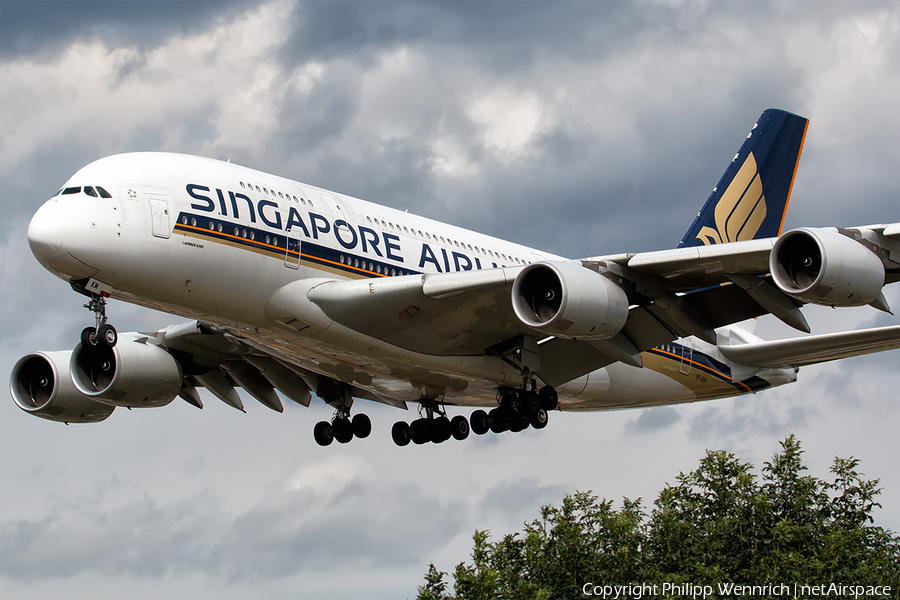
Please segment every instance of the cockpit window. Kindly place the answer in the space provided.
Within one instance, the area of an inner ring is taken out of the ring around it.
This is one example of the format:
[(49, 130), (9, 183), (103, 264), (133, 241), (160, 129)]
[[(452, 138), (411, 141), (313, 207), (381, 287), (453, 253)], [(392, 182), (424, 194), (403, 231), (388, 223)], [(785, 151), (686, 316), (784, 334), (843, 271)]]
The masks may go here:
[(92, 186), (85, 186), (84, 189), (84, 193), (89, 196), (96, 197), (99, 195), (97, 193)]
[(100, 186), (96, 186), (96, 189), (99, 194), (101, 198), (112, 198), (112, 195), (103, 188)]
[(62, 195), (69, 195), (76, 194), (81, 192), (81, 187), (68, 187), (70, 188), (66, 188), (62, 191)]
[(56, 192), (52, 197), (54, 197), (58, 196), (63, 192), (63, 188), (62, 188)]

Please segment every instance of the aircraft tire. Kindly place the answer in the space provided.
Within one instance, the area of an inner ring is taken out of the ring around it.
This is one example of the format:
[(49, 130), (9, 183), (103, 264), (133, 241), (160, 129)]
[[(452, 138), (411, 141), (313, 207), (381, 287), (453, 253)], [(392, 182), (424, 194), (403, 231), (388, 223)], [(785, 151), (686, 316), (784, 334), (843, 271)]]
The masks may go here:
[(451, 433), (453, 438), (457, 440), (464, 440), (469, 436), (470, 428), (469, 423), (464, 416), (458, 415), (451, 420)]
[(540, 389), (538, 394), (540, 401), (540, 407), (547, 411), (555, 410), (558, 406), (558, 395), (555, 389), (550, 386), (546, 386)]
[(508, 430), (508, 417), (505, 410), (498, 408), (494, 408), (488, 414), (489, 427), (491, 431), (498, 434)]
[(534, 429), (543, 429), (547, 425), (549, 416), (546, 410), (542, 408), (540, 408), (532, 415), (530, 423)]
[(405, 421), (398, 421), (393, 425), (391, 435), (392, 433), (392, 438), (395, 444), (402, 447), (407, 445), (411, 442), (410, 433), (410, 427)]
[(427, 418), (419, 418), (410, 423), (410, 436), (413, 442), (418, 445), (424, 444), (430, 441), (430, 424)]
[(110, 323), (106, 323), (101, 325), (96, 336), (103, 345), (110, 348), (115, 347), (118, 338), (116, 330)]
[(526, 391), (521, 394), (521, 404), (526, 415), (533, 415), (541, 406), (541, 401), (538, 393), (531, 391)]
[(82, 330), (80, 337), (80, 340), (83, 348), (88, 349), (93, 349), (98, 347), (100, 343), (100, 339), (96, 334), (96, 328), (92, 327), (87, 327)]
[(473, 412), (470, 417), (471, 430), (477, 435), (485, 435), (490, 429), (488, 421), (488, 415), (484, 410), (478, 409)]
[(430, 427), (430, 437), (432, 442), (437, 444), (442, 443), (451, 437), (451, 422), (445, 415), (432, 420)]
[(529, 420), (527, 415), (520, 412), (510, 416), (508, 429), (513, 432), (517, 433), (522, 431), (528, 427)]
[(352, 431), (354, 436), (361, 439), (368, 437), (370, 435), (372, 428), (371, 421), (367, 415), (363, 414), (357, 414), (352, 419)]
[(334, 439), (340, 443), (345, 444), (351, 441), (353, 437), (353, 427), (349, 419), (345, 418), (338, 418), (332, 424)]
[(334, 438), (332, 426), (328, 421), (321, 421), (316, 424), (314, 428), (314, 438), (318, 445), (323, 446), (327, 446), (331, 444)]

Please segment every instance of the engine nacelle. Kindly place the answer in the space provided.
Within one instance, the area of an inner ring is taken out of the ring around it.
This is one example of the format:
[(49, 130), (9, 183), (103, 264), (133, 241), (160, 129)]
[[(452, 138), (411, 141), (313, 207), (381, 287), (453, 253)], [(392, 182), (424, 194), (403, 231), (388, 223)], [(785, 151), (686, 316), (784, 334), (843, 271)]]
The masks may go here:
[(180, 364), (163, 348), (143, 342), (145, 338), (132, 334), (119, 335), (119, 341), (115, 347), (84, 348), (80, 343), (72, 353), (70, 365), (73, 383), (77, 390), (92, 399), (115, 406), (134, 407), (154, 407), (166, 405), (174, 399), (181, 389), (183, 378)]
[(628, 316), (628, 301), (625, 292), (609, 279), (575, 262), (554, 261), (534, 263), (521, 271), (513, 283), (512, 292), (512, 304), (517, 317), (526, 325), (550, 335), (573, 339), (602, 339), (612, 337), (622, 329)]
[(70, 423), (87, 423), (104, 421), (113, 411), (114, 407), (96, 401), (79, 392), (74, 386), (68, 371), (71, 351), (60, 352), (34, 352), (23, 357), (15, 365), (12, 371), (10, 382), (10, 392), (18, 407), (31, 414), (49, 420)]
[(784, 292), (805, 302), (831, 306), (860, 306), (868, 304), (878, 297), (884, 284), (885, 276), (884, 267), (880, 259), (866, 247), (833, 229), (811, 228), (799, 228), (782, 235), (775, 243), (770, 256), (770, 272), (775, 283)]

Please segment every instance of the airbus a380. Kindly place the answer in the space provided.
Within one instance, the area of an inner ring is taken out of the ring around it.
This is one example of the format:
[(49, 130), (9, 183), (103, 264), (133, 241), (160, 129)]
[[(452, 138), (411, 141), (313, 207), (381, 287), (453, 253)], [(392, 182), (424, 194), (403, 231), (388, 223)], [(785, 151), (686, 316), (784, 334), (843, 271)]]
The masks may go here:
[[(808, 119), (772, 108), (761, 115), (677, 248), (672, 250), (569, 259), (234, 164), (193, 156), (162, 153), (121, 154), (101, 159), (81, 169), (35, 213), (26, 234), (37, 261), (85, 296), (95, 319), (73, 351), (31, 352), (15, 364), (9, 385), (16, 404), (37, 417), (68, 423), (102, 422), (118, 407), (159, 407), (179, 397), (202, 409), (199, 386), (238, 410), (245, 410), (237, 387), (273, 410), (283, 411), (281, 395), (308, 407), (312, 391), (335, 409), (334, 418), (314, 425), (314, 437), (321, 446), (368, 436), (372, 426), (357, 400), (375, 401), (402, 408), (418, 406), (418, 419), (395, 422), (391, 435), (398, 445), (465, 439), (468, 435), (546, 427), (549, 410), (597, 410), (652, 406), (739, 395), (793, 382), (800, 366), (900, 347), (900, 326), (766, 342), (734, 324), (769, 313), (798, 330), (811, 333), (800, 307), (808, 303), (838, 307), (867, 305), (890, 312), (881, 288), (900, 279), (900, 223), (846, 228), (804, 228), (781, 232), (807, 129)], [(106, 318), (107, 297), (192, 319), (154, 333), (118, 333)], [(476, 408), (468, 418), (458, 412), (464, 407)]]

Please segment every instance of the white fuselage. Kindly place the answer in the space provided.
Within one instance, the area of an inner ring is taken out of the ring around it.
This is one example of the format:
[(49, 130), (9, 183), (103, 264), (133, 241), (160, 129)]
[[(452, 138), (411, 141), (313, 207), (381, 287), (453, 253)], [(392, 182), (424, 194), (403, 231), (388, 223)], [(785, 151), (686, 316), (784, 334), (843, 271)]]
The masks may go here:
[[(340, 378), (381, 397), (407, 402), (429, 397), (460, 405), (494, 405), (498, 386), (518, 384), (519, 372), (496, 357), (481, 354), (448, 356), (417, 353), (357, 333), (338, 324), (296, 330), (272, 317), (278, 289), (301, 279), (355, 279), (517, 267), (555, 255), (233, 164), (192, 156), (158, 153), (137, 153), (107, 157), (82, 168), (36, 214), (28, 231), (33, 251), (44, 266), (62, 278), (75, 281), (93, 278), (111, 287), (114, 298), (214, 324), (237, 334), (261, 350), (316, 373)], [(562, 409), (591, 410), (672, 403), (735, 395), (795, 380), (795, 370), (766, 370), (743, 382), (732, 381), (730, 367), (715, 347), (691, 338), (643, 353), (644, 369), (616, 363), (558, 387)], [(97, 186), (108, 192), (111, 198), (100, 197)]]

